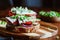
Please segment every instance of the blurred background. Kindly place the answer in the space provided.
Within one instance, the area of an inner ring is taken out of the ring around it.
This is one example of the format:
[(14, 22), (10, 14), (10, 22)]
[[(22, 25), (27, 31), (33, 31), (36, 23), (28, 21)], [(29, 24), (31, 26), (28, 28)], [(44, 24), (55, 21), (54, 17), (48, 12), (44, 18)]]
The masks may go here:
[(1, 9), (6, 9), (13, 6), (21, 6), (25, 7), (25, 6), (29, 7), (33, 7), (42, 8), (60, 8), (60, 0), (0, 0), (0, 9), (3, 10)]

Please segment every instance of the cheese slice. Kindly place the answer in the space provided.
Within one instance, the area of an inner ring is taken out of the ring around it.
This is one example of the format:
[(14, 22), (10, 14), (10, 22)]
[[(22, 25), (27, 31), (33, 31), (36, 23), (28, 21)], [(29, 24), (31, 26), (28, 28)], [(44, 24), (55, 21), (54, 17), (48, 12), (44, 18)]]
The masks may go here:
[(5, 17), (12, 23), (14, 23), (16, 20), (17, 19), (13, 19), (9, 17)]

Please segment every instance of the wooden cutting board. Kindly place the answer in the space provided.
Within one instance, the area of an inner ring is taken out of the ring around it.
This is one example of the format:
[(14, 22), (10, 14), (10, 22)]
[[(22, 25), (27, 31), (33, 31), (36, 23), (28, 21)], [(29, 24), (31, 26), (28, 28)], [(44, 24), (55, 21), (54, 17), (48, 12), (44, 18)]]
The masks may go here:
[[(57, 34), (58, 30), (57, 26), (54, 25), (46, 22), (41, 21), (39, 22), (40, 24), (41, 25), (39, 30), (37, 30), (39, 33), (41, 38), (47, 38), (53, 36)], [(28, 33), (23, 34), (25, 33), (16, 33), (12, 32), (0, 27), (0, 35), (7, 36), (21, 36), (19, 37), (24, 36), (28, 36), (30, 35), (25, 35)], [(47, 35), (48, 33), (48, 37)], [(54, 33), (55, 33), (55, 34), (54, 35)]]

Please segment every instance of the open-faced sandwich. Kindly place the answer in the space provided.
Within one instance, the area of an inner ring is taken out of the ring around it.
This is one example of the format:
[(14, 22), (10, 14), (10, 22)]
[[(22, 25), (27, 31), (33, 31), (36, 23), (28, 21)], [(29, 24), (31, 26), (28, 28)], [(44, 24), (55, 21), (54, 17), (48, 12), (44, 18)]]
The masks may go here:
[(60, 12), (54, 11), (47, 11), (49, 12), (45, 11), (40, 11), (39, 13), (41, 21), (42, 20), (48, 22), (55, 22), (59, 23), (60, 21)]
[(7, 22), (2, 20), (0, 20), (0, 27), (5, 28), (6, 28), (7, 24)]
[[(19, 32), (23, 32), (21, 31), (27, 32), (33, 32), (37, 30), (39, 27), (40, 29), (40, 24), (37, 22), (41, 20), (36, 18), (37, 13), (33, 11), (28, 9), (29, 8), (24, 7), (26, 8), (18, 7), (15, 8), (15, 7), (12, 8), (10, 9), (12, 10), (10, 10), (8, 15), (10, 16), (5, 18), (9, 19), (7, 20), (10, 21), (13, 25), (17, 25), (14, 30), (14, 31)], [(33, 30), (33, 29), (34, 29), (35, 30)], [(31, 31), (31, 30), (32, 30), (32, 31)]]

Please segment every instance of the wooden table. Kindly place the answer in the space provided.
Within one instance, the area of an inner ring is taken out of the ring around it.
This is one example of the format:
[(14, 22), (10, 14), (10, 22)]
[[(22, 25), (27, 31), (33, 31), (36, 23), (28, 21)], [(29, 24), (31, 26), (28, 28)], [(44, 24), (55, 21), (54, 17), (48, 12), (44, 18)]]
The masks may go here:
[[(7, 16), (8, 12), (9, 9), (5, 10), (1, 10), (0, 12), (0, 14), (1, 12), (0, 17), (4, 16), (3, 17)], [(54, 37), (43, 39), (39, 39), (42, 40), (56, 40), (55, 36)], [(52, 24), (57, 26), (59, 31), (60, 31), (60, 23), (52, 23)], [(58, 32), (58, 35), (60, 35), (60, 32)], [(35, 11), (36, 11), (36, 10), (35, 9)], [(37, 12), (38, 12), (38, 11), (37, 10)]]

